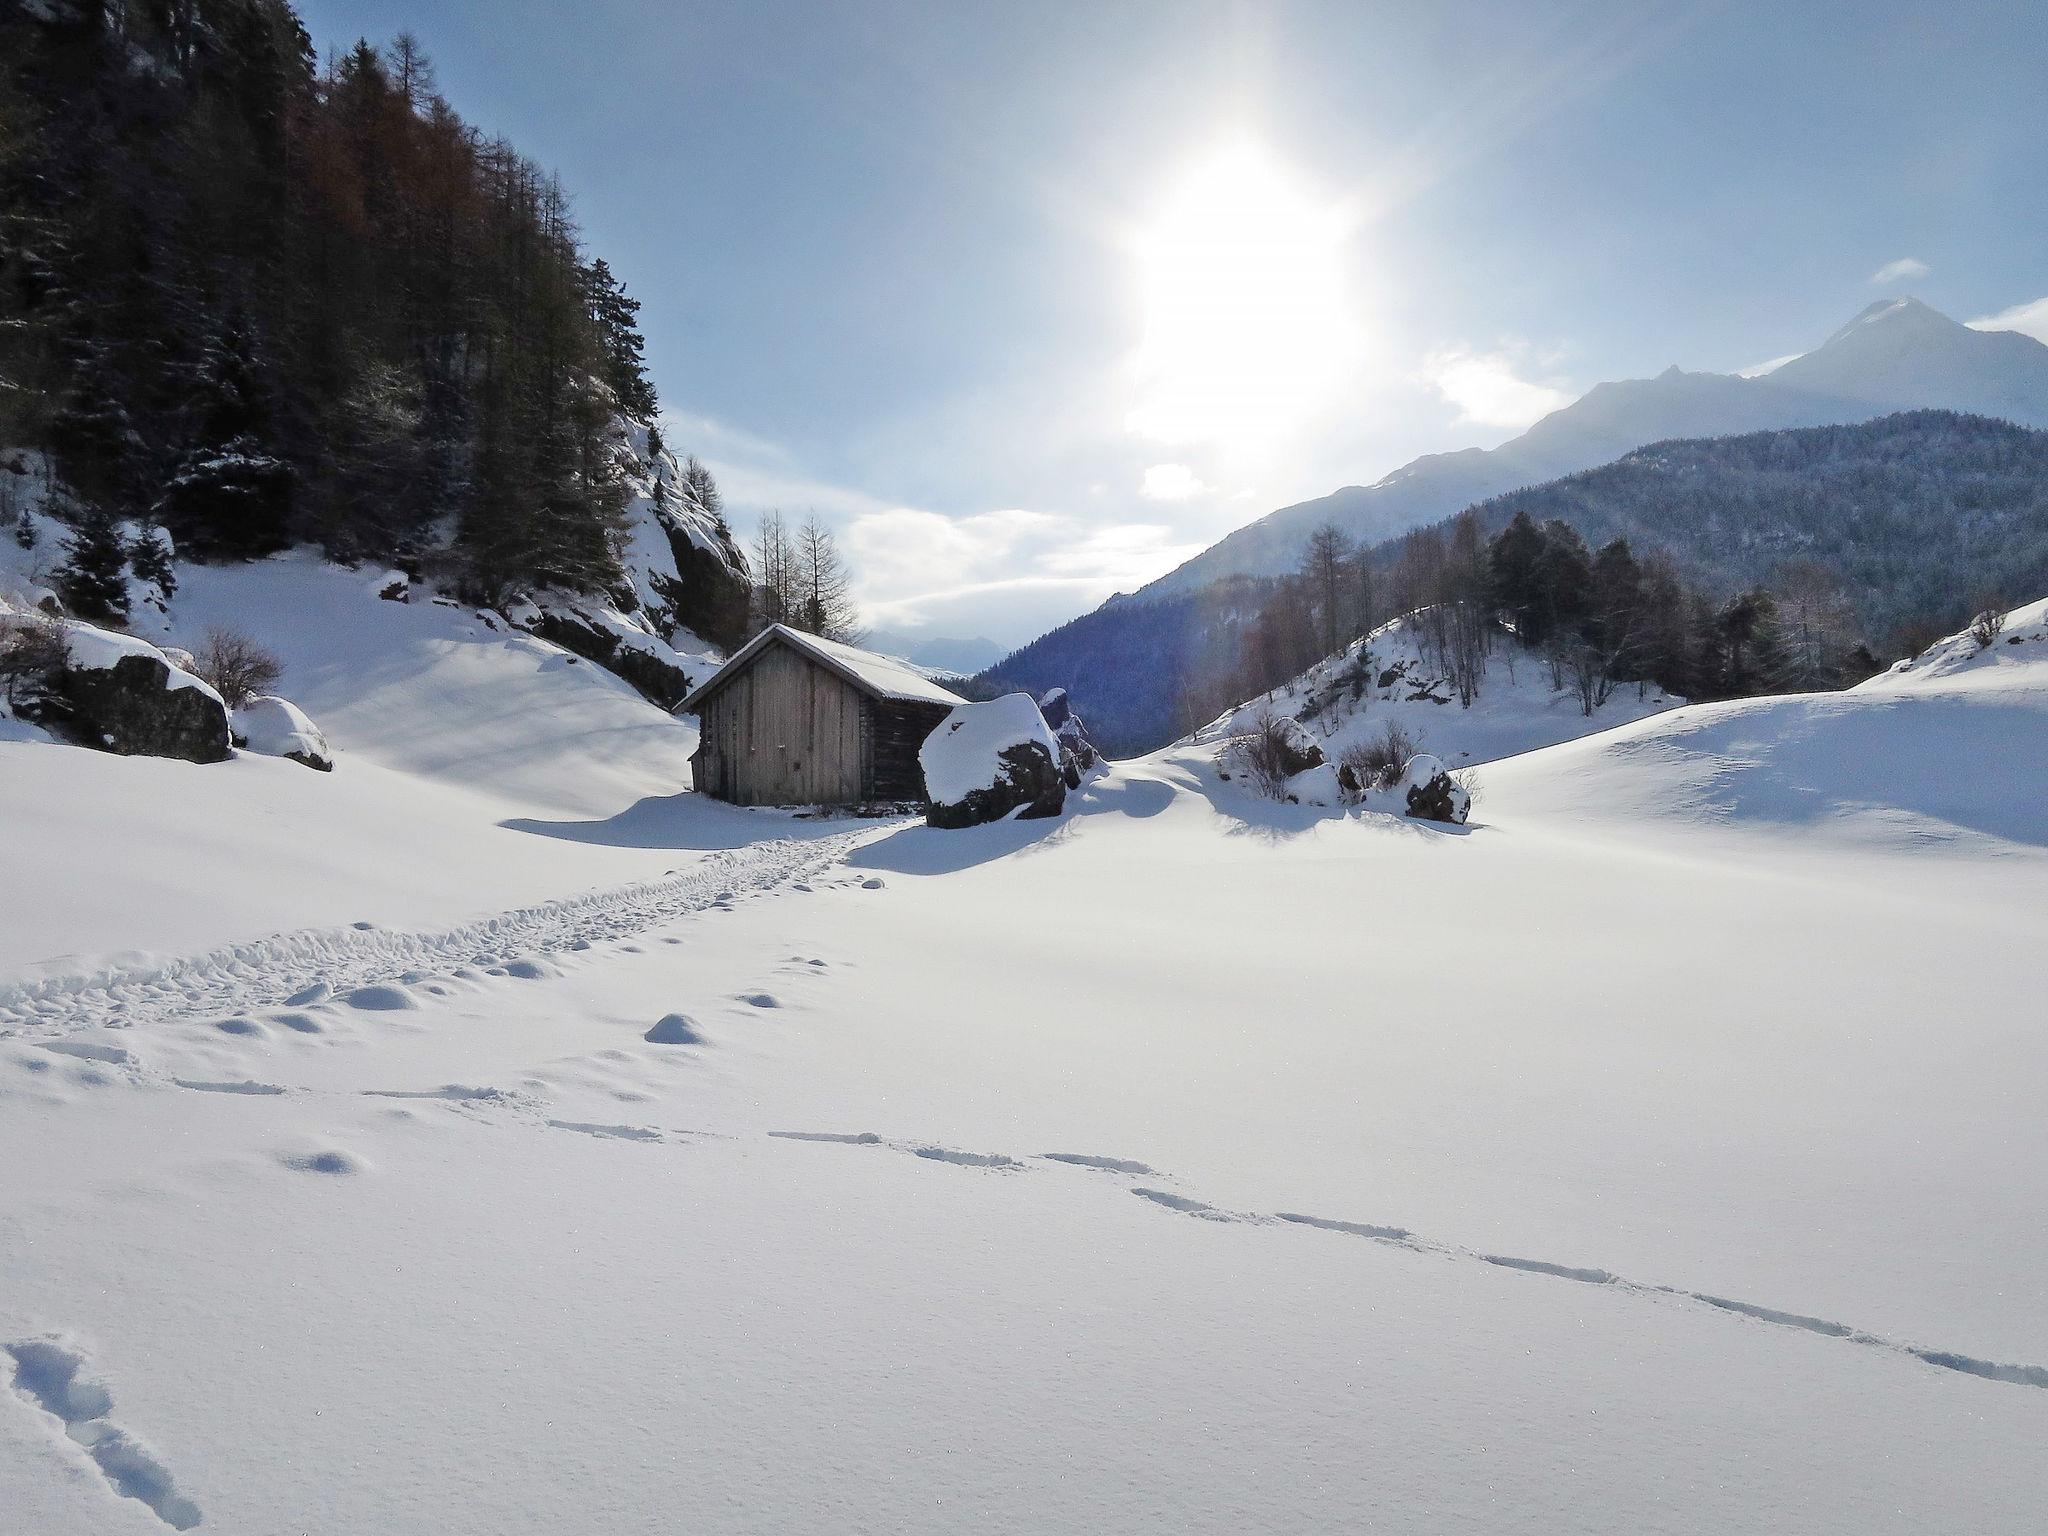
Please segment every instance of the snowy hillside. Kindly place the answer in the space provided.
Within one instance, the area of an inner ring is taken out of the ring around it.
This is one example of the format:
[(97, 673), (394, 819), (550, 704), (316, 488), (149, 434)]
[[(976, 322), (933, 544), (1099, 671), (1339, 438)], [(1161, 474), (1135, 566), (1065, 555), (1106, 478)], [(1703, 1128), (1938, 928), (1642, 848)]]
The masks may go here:
[[(37, 1535), (554, 1531), (781, 1530), (1325, 1530), (1352, 1514), (1405, 1530), (2032, 1532), (2048, 1496), (2048, 1228), (2048, 1036), (2033, 1026), (2048, 919), (2048, 828), (2040, 824), (2048, 649), (2037, 604), (1982, 656), (1954, 643), (1850, 695), (1691, 707), (1490, 765), (1480, 818), (1456, 830), (1227, 794), (1198, 745), (1091, 779), (1060, 818), (949, 832), (900, 823), (812, 823), (660, 798), (664, 739), (649, 705), (527, 637), (468, 632), (469, 614), (391, 604), (298, 571), (291, 598), (397, 611), (353, 706), (341, 673), (294, 658), (344, 757), (332, 776), (257, 758), (207, 768), (0, 741), (8, 870), (0, 934), (0, 1232), (0, 1510)], [(495, 719), (475, 704), (518, 685), (486, 789), (462, 783)], [(82, 978), (56, 952), (160, 951)], [(1839, 840), (1802, 806), (1911, 834)], [(577, 740), (521, 729), (581, 707)], [(591, 809), (511, 817), (515, 794)]]
[(1411, 614), (1381, 626), (1271, 694), (1246, 701), (1196, 733), (1193, 743), (1213, 749), (1249, 731), (1262, 712), (1301, 722), (1333, 763), (1344, 750), (1398, 728), (1416, 750), (1427, 750), (1455, 768), (1487, 762), (1596, 732), (1679, 704), (1652, 684), (1615, 684), (1590, 712), (1566, 679), (1554, 674), (1545, 659), (1501, 634), (1484, 664), (1470, 703), (1464, 703), (1440, 648), (1430, 643), (1426, 614)]
[(1792, 829), (1900, 851), (1957, 850), (2009, 854), (2017, 847), (2048, 849), (2048, 792), (2044, 792), (2043, 764), (2048, 762), (2048, 602), (2014, 610), (1989, 646), (1961, 633), (1847, 692), (1761, 698), (1689, 707), (1488, 770), (1488, 813), (1566, 826), (1588, 821), (1634, 837), (1646, 822), (1676, 821), (1725, 830)]

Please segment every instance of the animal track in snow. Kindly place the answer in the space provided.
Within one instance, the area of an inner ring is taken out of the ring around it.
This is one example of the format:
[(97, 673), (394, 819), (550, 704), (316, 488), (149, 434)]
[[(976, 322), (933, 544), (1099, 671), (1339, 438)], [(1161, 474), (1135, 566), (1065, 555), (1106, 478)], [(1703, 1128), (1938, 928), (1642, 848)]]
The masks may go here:
[[(1288, 1224), (1362, 1238), (1402, 1249), (1552, 1279), (1595, 1286), (1648, 1299), (1700, 1304), (1766, 1325), (1791, 1328), (1888, 1352), (1936, 1367), (1993, 1381), (2048, 1389), (2048, 1367), (1994, 1361), (1889, 1339), (1839, 1322), (1697, 1291), (1632, 1281), (1607, 1270), (1481, 1251), (1421, 1237), (1406, 1228), (1283, 1211), (1270, 1216), (1223, 1210), (1195, 1198), (1148, 1185), (1130, 1185), (1130, 1192), (1150, 1204), (1197, 1219), (1221, 1223)], [(886, 1141), (874, 1133), (771, 1131), (768, 1135), (787, 1140), (890, 1146), (926, 1159), (973, 1167), (1019, 1169), (1025, 1165), (1000, 1154), (975, 1154), (930, 1145)], [(1041, 1158), (1071, 1166), (1135, 1176), (1162, 1177), (1155, 1170), (1128, 1160), (1084, 1154), (1044, 1153)]]
[(163, 1523), (180, 1532), (198, 1526), (202, 1517), (196, 1504), (178, 1492), (171, 1474), (142, 1444), (111, 1422), (112, 1396), (104, 1384), (85, 1375), (86, 1356), (61, 1338), (49, 1337), (9, 1343), (3, 1347), (14, 1360), (13, 1387), (19, 1394), (63, 1423), (66, 1435), (86, 1451), (116, 1494), (142, 1502)]
[(296, 1152), (280, 1153), (277, 1158), (284, 1166), (293, 1170), (335, 1177), (353, 1176), (366, 1170), (367, 1165), (354, 1155), (338, 1149), (325, 1148)]

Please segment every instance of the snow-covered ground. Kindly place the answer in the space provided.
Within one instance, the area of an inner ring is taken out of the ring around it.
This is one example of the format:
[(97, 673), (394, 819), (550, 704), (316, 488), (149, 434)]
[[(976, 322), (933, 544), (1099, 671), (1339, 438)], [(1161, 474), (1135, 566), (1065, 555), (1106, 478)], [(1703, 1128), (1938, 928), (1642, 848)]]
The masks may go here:
[[(316, 615), (282, 685), (335, 746), (333, 775), (268, 758), (197, 768), (0, 740), (0, 1160), (0, 1526), (31, 1532), (967, 1531), (2038, 1531), (2048, 1492), (2048, 1035), (2040, 1027), (2039, 959), (2048, 936), (2048, 641), (2039, 604), (1990, 653), (1958, 645), (1846, 695), (1691, 707), (1491, 765), (1467, 828), (1255, 801), (1193, 745), (1091, 779), (1060, 818), (944, 833), (906, 822), (802, 822), (675, 798), (690, 735), (606, 677), (430, 604), (399, 608), (309, 573), (289, 599)], [(373, 638), (343, 629), (371, 601)]]

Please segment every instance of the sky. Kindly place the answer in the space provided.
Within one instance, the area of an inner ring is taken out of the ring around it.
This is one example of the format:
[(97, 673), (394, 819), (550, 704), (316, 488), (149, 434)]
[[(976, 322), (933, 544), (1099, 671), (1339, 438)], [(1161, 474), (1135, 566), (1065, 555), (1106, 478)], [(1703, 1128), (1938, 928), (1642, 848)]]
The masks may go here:
[(695, 0), (297, 0), (321, 49), (416, 33), (459, 113), (565, 177), (585, 238), (637, 295), (669, 441), (712, 465), (743, 535), (766, 506), (827, 522), (850, 557), (868, 621), (887, 630), (1018, 643), (1149, 579), (1274, 507), (1373, 480), (1422, 453), (1501, 443), (1596, 382), (1684, 368), (1737, 371), (1810, 348), (1875, 298), (1910, 292), (1951, 315), (2048, 333), (2048, 7), (2035, 3), (1868, 4), (1204, 3), (1200, 0), (699, 3)]

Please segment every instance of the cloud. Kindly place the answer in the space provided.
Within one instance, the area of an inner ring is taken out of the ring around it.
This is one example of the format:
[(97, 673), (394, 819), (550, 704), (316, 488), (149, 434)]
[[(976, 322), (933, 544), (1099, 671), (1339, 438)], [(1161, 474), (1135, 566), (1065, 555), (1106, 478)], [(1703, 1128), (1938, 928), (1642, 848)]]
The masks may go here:
[(846, 525), (844, 541), (866, 618), (892, 628), (966, 620), (998, 638), (1024, 638), (1118, 591), (1142, 584), (1197, 552), (1201, 545), (1178, 542), (1169, 526), (1147, 523), (1087, 525), (1069, 516), (1014, 509), (950, 516), (906, 507), (861, 514)]
[(2008, 330), (2022, 332), (2048, 344), (2048, 295), (2030, 302), (2023, 303), (1991, 315), (1968, 321), (1969, 327), (1980, 330)]
[(1564, 389), (1520, 376), (1523, 348), (1514, 346), (1483, 353), (1461, 345), (1437, 348), (1424, 361), (1422, 375), (1425, 381), (1459, 411), (1459, 422), (1499, 428), (1525, 428), (1543, 416), (1570, 403), (1574, 397)]
[(1886, 286), (1903, 281), (1916, 281), (1929, 275), (1931, 269), (1926, 263), (1911, 257), (1903, 257), (1884, 264), (1867, 279), (1871, 285)]
[(1165, 463), (1151, 466), (1145, 470), (1139, 493), (1148, 499), (1160, 501), (1183, 501), (1211, 489), (1185, 465), (1176, 463)]

